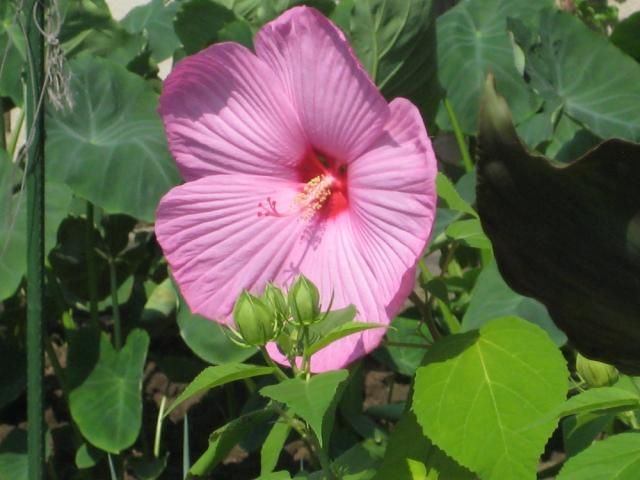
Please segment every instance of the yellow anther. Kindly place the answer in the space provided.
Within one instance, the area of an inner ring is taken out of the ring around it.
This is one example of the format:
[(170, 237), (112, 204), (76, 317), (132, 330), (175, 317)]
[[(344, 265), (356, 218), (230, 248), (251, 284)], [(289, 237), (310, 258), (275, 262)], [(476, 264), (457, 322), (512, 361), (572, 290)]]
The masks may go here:
[(325, 175), (321, 175), (313, 178), (306, 183), (302, 192), (296, 195), (293, 202), (301, 214), (303, 219), (308, 220), (314, 216), (316, 212), (320, 210), (331, 194), (331, 186), (334, 181), (333, 177)]

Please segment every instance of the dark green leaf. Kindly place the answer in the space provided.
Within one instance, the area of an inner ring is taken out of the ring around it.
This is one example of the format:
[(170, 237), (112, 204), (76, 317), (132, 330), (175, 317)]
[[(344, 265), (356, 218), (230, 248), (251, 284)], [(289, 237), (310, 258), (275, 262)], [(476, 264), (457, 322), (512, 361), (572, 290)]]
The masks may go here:
[(205, 452), (195, 463), (190, 470), (190, 474), (203, 476), (208, 474), (220, 461), (224, 459), (231, 449), (246, 435), (260, 425), (276, 417), (274, 410), (264, 409), (246, 414), (235, 419), (212, 433), (209, 439), (209, 446)]
[(173, 28), (173, 21), (180, 2), (175, 2), (167, 3), (163, 0), (152, 0), (144, 5), (133, 8), (125, 17), (122, 21), (122, 25), (131, 33), (135, 33), (144, 32), (148, 40), (154, 60), (159, 62), (169, 58), (180, 45), (180, 41), (176, 35)]
[(187, 54), (193, 54), (214, 43), (222, 41), (234, 41), (248, 46), (252, 46), (252, 32), (248, 23), (237, 15), (231, 10), (212, 0), (188, 0), (181, 3), (176, 14), (174, 26), (176, 32), (184, 47)]
[(25, 390), (26, 384), (26, 354), (24, 349), (21, 345), (18, 338), (9, 336), (5, 337), (0, 337), (0, 358), (2, 358), (2, 362), (0, 362), (0, 409), (14, 400)]
[(488, 323), (477, 331), (452, 335), (435, 343), (425, 355), (425, 366), (417, 369), (412, 408), (425, 434), (440, 448), (460, 464), (475, 472), (484, 480), (520, 480), (532, 477), (540, 455), (556, 424), (556, 420), (547, 418), (565, 399), (567, 371), (564, 358), (542, 329), (526, 321), (513, 317), (504, 317)]
[(277, 384), (264, 387), (260, 390), (261, 395), (285, 404), (290, 412), (304, 419), (311, 427), (317, 435), (322, 446), (326, 445), (333, 426), (335, 411), (344, 382), (348, 376), (348, 372), (344, 369), (312, 376), (307, 380), (296, 378), (290, 379)]
[(180, 329), (180, 335), (191, 350), (201, 359), (212, 364), (221, 364), (241, 362), (255, 354), (257, 350), (252, 347), (242, 347), (234, 343), (228, 338), (220, 324), (191, 313), (185, 301), (181, 298), (177, 316), (177, 322)]
[(538, 34), (530, 39), (517, 38), (525, 52), (527, 60), (526, 71), (534, 88), (549, 102), (577, 121), (581, 122), (600, 138), (616, 137), (640, 142), (640, 88), (638, 83), (628, 79), (640, 78), (640, 65), (622, 53), (604, 36), (592, 30), (577, 18), (567, 13), (553, 10), (546, 10), (541, 13)]
[(513, 291), (503, 280), (494, 261), (483, 268), (471, 293), (471, 299), (462, 321), (463, 330), (467, 331), (479, 328), (490, 320), (502, 316), (516, 316), (532, 322), (545, 330), (556, 344), (560, 346), (566, 343), (566, 336), (555, 326), (543, 304), (531, 298), (522, 296)]
[[(540, 103), (528, 88), (516, 66), (514, 46), (507, 30), (507, 17), (531, 19), (542, 8), (553, 5), (552, 0), (544, 0), (532, 2), (528, 0), (465, 0), (437, 19), (438, 53), (438, 73), (441, 83), (446, 90), (463, 132), (474, 133), (477, 127), (478, 109), (487, 72), (493, 72), (498, 80), (498, 89), (512, 101), (516, 123), (520, 122), (536, 111)], [(438, 115), (438, 123), (444, 126), (449, 125), (445, 112), (442, 108)]]
[(400, 96), (409, 98), (421, 107), (424, 115), (428, 118), (433, 118), (440, 94), (436, 73), (435, 28), (431, 0), (369, 0), (365, 1), (354, 1), (347, 33), (359, 58), (385, 96), (390, 99)]
[(152, 221), (160, 197), (179, 181), (178, 171), (168, 151), (163, 129), (157, 111), (157, 95), (143, 79), (108, 61), (96, 58), (83, 57), (70, 62), (72, 74), (71, 87), (76, 107), (70, 112), (48, 110), (46, 151), (48, 172), (51, 179), (68, 184), (76, 194), (88, 199), (109, 213), (124, 213), (146, 220)]
[(460, 220), (450, 224), (445, 230), (445, 234), (452, 239), (457, 240), (471, 247), (481, 249), (491, 249), (491, 244), (483, 231), (479, 219), (470, 219), (468, 220)]
[(374, 351), (374, 356), (388, 365), (400, 374), (408, 376), (413, 376), (427, 350), (419, 347), (426, 347), (425, 338), (417, 332), (422, 323), (413, 319), (401, 317), (396, 317), (392, 322), (386, 334), (386, 340), (393, 342), (412, 344), (418, 348), (405, 347), (403, 346), (393, 346), (383, 343), (382, 347)]
[(610, 38), (611, 42), (627, 54), (632, 57), (637, 61), (640, 62), (640, 11), (637, 11), (620, 22), (613, 31)]
[(627, 373), (640, 372), (640, 284), (640, 160), (640, 145), (617, 140), (608, 140), (567, 167), (558, 167), (543, 157), (528, 152), (517, 137), (506, 101), (497, 95), (489, 78), (481, 115), (479, 147), (477, 204), (484, 230), (492, 241), (497, 263), (503, 278), (518, 293), (534, 297), (546, 305), (553, 320), (585, 356), (612, 364)]
[[(14, 293), (26, 271), (26, 240), (27, 235), (26, 214), (26, 195), (23, 189), (14, 194), (14, 188), (20, 185), (23, 175), (21, 171), (8, 159), (5, 151), (0, 148), (0, 300), (7, 298)], [(71, 191), (63, 185), (48, 181), (45, 185), (45, 195), (47, 199), (45, 210), (46, 221), (45, 226), (45, 252), (49, 252), (55, 244), (58, 225), (67, 214), (71, 201)]]
[(21, 77), (22, 71), (26, 61), (26, 45), (17, 20), (16, 2), (6, 1), (0, 3), (0, 97), (9, 97), (17, 105), (21, 105), (23, 98), (23, 86)]
[(556, 480), (637, 480), (640, 463), (640, 432), (633, 433), (624, 433), (613, 436), (594, 444), (589, 448), (568, 460)]
[(15, 427), (4, 439), (0, 445), (0, 479), (5, 480), (24, 479), (28, 479), (27, 431)]
[(586, 413), (567, 417), (563, 419), (561, 423), (562, 427), (564, 450), (568, 457), (573, 456), (590, 446), (601, 432), (611, 425), (615, 417), (613, 413), (602, 414), (594, 413)]
[(231, 363), (207, 368), (200, 373), (185, 389), (174, 401), (164, 414), (165, 417), (171, 413), (176, 407), (186, 400), (195, 395), (226, 384), (239, 380), (270, 374), (274, 371), (272, 367), (266, 367), (243, 364), (238, 364)]
[[(140, 330), (134, 330), (129, 335), (121, 350), (116, 351), (105, 334), (101, 335), (97, 360), (92, 362), (91, 356), (79, 355), (70, 353), (69, 364), (71, 387), (69, 398), (69, 407), (73, 418), (85, 438), (94, 445), (108, 452), (117, 453), (132, 445), (138, 436), (142, 419), (142, 402), (141, 393), (143, 369), (149, 342), (147, 334)], [(85, 349), (92, 347), (89, 345), (71, 347)]]

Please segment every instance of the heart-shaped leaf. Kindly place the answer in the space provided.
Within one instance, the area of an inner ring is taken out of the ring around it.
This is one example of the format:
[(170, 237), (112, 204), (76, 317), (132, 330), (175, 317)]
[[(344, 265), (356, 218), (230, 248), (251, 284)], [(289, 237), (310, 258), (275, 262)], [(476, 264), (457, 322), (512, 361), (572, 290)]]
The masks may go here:
[(124, 213), (149, 221), (153, 220), (159, 198), (180, 180), (177, 168), (168, 151), (163, 129), (156, 110), (158, 98), (151, 86), (140, 77), (107, 60), (85, 56), (71, 61), (71, 89), (76, 105), (72, 111), (48, 110), (46, 154), (48, 175), (51, 179), (68, 184), (76, 194), (91, 201), (109, 213)]
[(134, 8), (122, 19), (122, 25), (131, 33), (135, 33), (144, 32), (148, 40), (154, 60), (158, 62), (162, 61), (170, 57), (180, 45), (180, 41), (174, 31), (173, 22), (178, 6), (178, 2), (167, 3), (163, 0), (152, 0), (148, 3)]
[(481, 114), (478, 157), (477, 205), (484, 230), (492, 242), (497, 263), (503, 278), (517, 292), (537, 299), (546, 305), (553, 320), (585, 356), (612, 364), (627, 373), (640, 373), (640, 279), (640, 145), (618, 140), (607, 140), (570, 165), (560, 168), (541, 156), (528, 152), (516, 135), (506, 101), (497, 95), (490, 77), (486, 84)]
[(566, 392), (567, 369), (561, 353), (541, 328), (515, 317), (505, 317), (489, 322), (477, 331), (452, 335), (436, 342), (426, 354), (423, 366), (416, 373), (412, 408), (426, 436), (460, 464), (475, 472), (484, 480), (516, 480), (533, 479), (539, 456), (556, 425), (556, 419), (550, 414), (563, 402)]
[(93, 351), (98, 345), (93, 341), (95, 333), (77, 336), (72, 340), (69, 353), (69, 377), (71, 384), (71, 391), (69, 395), (69, 407), (73, 418), (85, 438), (92, 444), (110, 453), (117, 453), (132, 445), (138, 436), (142, 419), (142, 402), (141, 393), (143, 369), (149, 343), (148, 335), (143, 330), (133, 330), (128, 336), (125, 344), (119, 351), (115, 350), (105, 334), (100, 335), (98, 352)]

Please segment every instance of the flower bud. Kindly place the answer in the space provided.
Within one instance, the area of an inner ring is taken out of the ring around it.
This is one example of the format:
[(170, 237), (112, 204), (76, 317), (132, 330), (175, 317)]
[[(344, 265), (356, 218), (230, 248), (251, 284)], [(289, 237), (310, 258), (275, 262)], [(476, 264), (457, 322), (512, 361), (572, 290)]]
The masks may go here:
[(263, 300), (250, 294), (246, 291), (243, 291), (237, 300), (233, 310), (233, 315), (238, 331), (245, 342), (250, 345), (257, 346), (263, 346), (268, 342), (272, 340), (275, 334), (276, 326), (274, 315), (271, 309), (267, 306)]
[(288, 293), (288, 301), (293, 319), (296, 323), (308, 325), (313, 323), (320, 318), (320, 306), (319, 293), (317, 287), (307, 278), (301, 274), (291, 287)]
[(289, 317), (289, 309), (285, 298), (281, 290), (271, 283), (268, 283), (266, 287), (262, 298), (272, 309), (278, 319), (284, 320)]
[(619, 375), (618, 371), (614, 366), (598, 361), (589, 359), (578, 353), (576, 359), (576, 369), (579, 374), (587, 383), (591, 387), (598, 387), (609, 386), (615, 383), (618, 379)]

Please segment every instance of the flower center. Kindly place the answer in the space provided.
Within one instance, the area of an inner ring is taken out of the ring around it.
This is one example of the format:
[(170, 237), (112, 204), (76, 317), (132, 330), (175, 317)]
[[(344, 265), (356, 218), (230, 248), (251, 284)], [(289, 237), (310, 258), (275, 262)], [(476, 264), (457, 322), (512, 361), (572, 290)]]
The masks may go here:
[(303, 185), (302, 189), (294, 198), (288, 209), (283, 212), (278, 211), (275, 200), (268, 198), (266, 204), (260, 202), (258, 216), (266, 216), (283, 217), (293, 215), (298, 215), (305, 220), (309, 220), (317, 215), (327, 218), (335, 217), (347, 208), (347, 166), (323, 154), (310, 149), (298, 166), (298, 172), (300, 180)]

